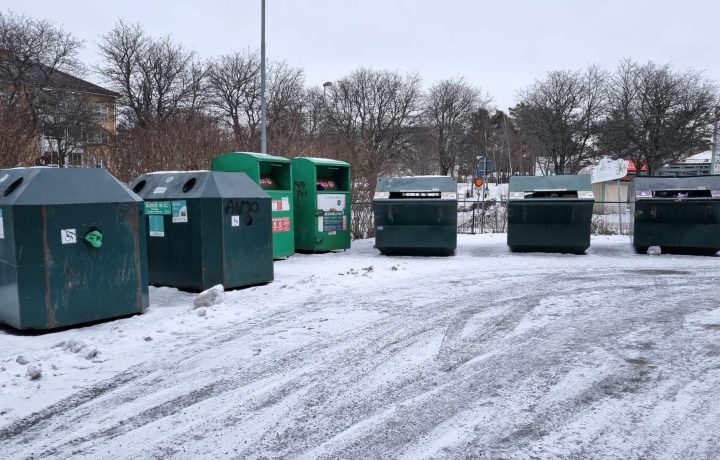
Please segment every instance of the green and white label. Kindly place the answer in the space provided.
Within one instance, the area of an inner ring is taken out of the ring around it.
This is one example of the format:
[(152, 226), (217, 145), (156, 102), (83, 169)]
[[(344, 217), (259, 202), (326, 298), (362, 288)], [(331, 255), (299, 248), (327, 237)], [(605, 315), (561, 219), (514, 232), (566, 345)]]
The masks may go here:
[(187, 207), (186, 200), (171, 201), (172, 215), (172, 223), (183, 223), (188, 222), (188, 211)]
[(164, 215), (153, 214), (148, 216), (149, 224), (149, 235), (152, 237), (165, 237), (164, 226)]
[(150, 215), (168, 215), (172, 214), (171, 209), (171, 202), (167, 201), (144, 201), (145, 214)]

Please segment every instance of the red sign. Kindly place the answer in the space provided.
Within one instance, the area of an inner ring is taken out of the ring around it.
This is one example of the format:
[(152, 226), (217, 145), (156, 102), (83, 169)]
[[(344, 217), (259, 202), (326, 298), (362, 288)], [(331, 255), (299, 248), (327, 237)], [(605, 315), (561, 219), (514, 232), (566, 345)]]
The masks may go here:
[(337, 190), (337, 185), (333, 180), (329, 179), (326, 179), (321, 178), (317, 179), (317, 190)]
[(285, 232), (290, 232), (290, 217), (281, 217), (279, 218), (272, 218), (272, 233)]
[(261, 176), (259, 185), (262, 187), (271, 187), (275, 184), (270, 176)]

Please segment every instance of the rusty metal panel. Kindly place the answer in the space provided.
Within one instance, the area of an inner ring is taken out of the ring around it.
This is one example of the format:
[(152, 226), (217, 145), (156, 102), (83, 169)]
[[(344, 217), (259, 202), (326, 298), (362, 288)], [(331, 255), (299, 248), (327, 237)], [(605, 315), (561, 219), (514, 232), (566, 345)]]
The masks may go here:
[(0, 321), (18, 329), (48, 329), (84, 323), (143, 312), (148, 307), (147, 265), (141, 200), (106, 171), (101, 169), (24, 168), (0, 171), (0, 226), (0, 291), (4, 294), (0, 300)]

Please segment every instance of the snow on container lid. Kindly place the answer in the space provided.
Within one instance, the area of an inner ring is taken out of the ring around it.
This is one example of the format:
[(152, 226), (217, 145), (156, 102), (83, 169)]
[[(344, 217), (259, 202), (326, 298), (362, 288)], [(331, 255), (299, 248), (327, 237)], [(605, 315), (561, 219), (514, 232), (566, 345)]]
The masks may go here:
[(634, 195), (636, 199), (650, 199), (654, 198), (663, 199), (699, 199), (716, 198), (720, 197), (720, 175), (709, 175), (707, 176), (692, 176), (678, 177), (656, 176), (638, 176), (633, 179)]

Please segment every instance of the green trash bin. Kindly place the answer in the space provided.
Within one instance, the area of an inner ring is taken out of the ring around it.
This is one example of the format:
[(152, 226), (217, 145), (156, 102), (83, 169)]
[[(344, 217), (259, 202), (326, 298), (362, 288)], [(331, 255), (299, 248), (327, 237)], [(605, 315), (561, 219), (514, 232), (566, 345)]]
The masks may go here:
[(350, 230), (351, 172), (350, 163), (335, 160), (316, 158), (301, 158), (292, 159), (292, 173), (294, 184), (294, 211), (295, 243), (296, 251), (323, 252), (349, 249), (351, 244)]
[(375, 196), (373, 201), (376, 233), (375, 247), (384, 255), (435, 255), (444, 256), (453, 255), (457, 246), (457, 183), (449, 176), (419, 176), (417, 177), (382, 177), (378, 179)]
[(633, 179), (630, 193), (631, 199), (631, 238), (633, 246), (638, 253), (646, 253), (649, 246), (660, 246), (663, 252), (693, 253), (711, 255), (720, 251), (720, 175), (690, 177), (664, 177), (640, 176)]
[(239, 152), (221, 154), (211, 161), (211, 169), (215, 171), (238, 172), (244, 172), (257, 184), (270, 195), (272, 202), (272, 228), (273, 252), (275, 260), (285, 258), (295, 253), (292, 180), (291, 163), (289, 159), (281, 157), (258, 153)]
[(142, 200), (104, 169), (64, 168), (19, 168), (0, 171), (0, 322), (18, 329), (50, 329), (141, 313), (148, 307), (147, 259)]
[(557, 176), (511, 176), (509, 184), (508, 219), (507, 230), (507, 243), (512, 251), (521, 251), (564, 252), (582, 254), (590, 245), (591, 224), (594, 200), (590, 175), (561, 175)]
[(184, 172), (158, 172), (141, 175), (130, 184), (131, 188), (145, 200), (145, 211), (148, 221), (148, 251), (150, 284), (158, 286), (169, 286), (192, 291), (204, 290), (218, 284), (230, 289), (273, 281), (273, 262), (271, 232), (271, 210), (270, 197), (244, 173), (231, 173), (204, 171)]

